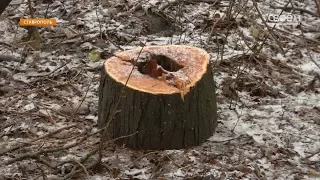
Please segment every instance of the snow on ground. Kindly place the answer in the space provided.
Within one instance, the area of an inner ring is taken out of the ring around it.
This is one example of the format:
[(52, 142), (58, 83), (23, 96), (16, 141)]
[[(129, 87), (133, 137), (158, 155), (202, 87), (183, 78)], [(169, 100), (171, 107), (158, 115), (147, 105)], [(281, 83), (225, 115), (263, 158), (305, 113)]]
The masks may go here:
[[(215, 79), (217, 85), (218, 119), (219, 123), (215, 134), (200, 146), (184, 150), (148, 151), (136, 151), (112, 145), (108, 146), (104, 153), (102, 170), (88, 169), (88, 175), (82, 172), (81, 177), (98, 180), (103, 179), (320, 179), (320, 82), (319, 69), (320, 60), (319, 17), (315, 17), (316, 11), (315, 0), (295, 1), (290, 2), (298, 8), (307, 9), (308, 13), (301, 13), (299, 9), (292, 14), (302, 16), (302, 22), (292, 24), (278, 23), (274, 29), (275, 38), (268, 30), (259, 16), (252, 1), (238, 3), (234, 9), (239, 16), (229, 21), (223, 19), (212, 32), (213, 16), (219, 12), (221, 16), (226, 15), (230, 1), (222, 1), (216, 4), (203, 2), (174, 4), (163, 11), (171, 21), (175, 21), (178, 29), (170, 30), (164, 22), (154, 17), (148, 20), (143, 10), (160, 7), (169, 1), (152, 0), (142, 4), (142, 10), (137, 10), (131, 15), (123, 15), (141, 1), (110, 1), (112, 6), (99, 5), (96, 9), (94, 1), (59, 1), (49, 4), (48, 15), (57, 18), (57, 28), (41, 28), (40, 32), (43, 36), (44, 47), (42, 51), (34, 51), (21, 40), (26, 34), (26, 30), (16, 24), (27, 7), (25, 1), (17, 2), (10, 6), (0, 19), (1, 42), (0, 47), (1, 54), (13, 54), (25, 59), (24, 63), (0, 61), (0, 121), (0, 149), (13, 147), (20, 143), (25, 143), (24, 147), (5, 153), (0, 153), (0, 162), (8, 162), (18, 154), (33, 152), (50, 147), (72, 144), (81, 138), (84, 132), (97, 133), (97, 111), (99, 76), (103, 61), (94, 62), (89, 59), (90, 50), (112, 53), (137, 47), (142, 42), (147, 45), (184, 44), (204, 48), (211, 56), (211, 61), (214, 65)], [(45, 177), (53, 180), (66, 175), (70, 172), (72, 162), (66, 162), (60, 166), (54, 163), (84, 156), (100, 141), (96, 133), (74, 147), (60, 152), (44, 153), (37, 158), (33, 156), (6, 166), (0, 166), (0, 179)], [(280, 13), (282, 9), (273, 9), (272, 6), (285, 6), (288, 1), (264, 1), (257, 4), (265, 20), (272, 13)], [(46, 138), (31, 142), (30, 141), (55, 130), (70, 125), (74, 126)], [(38, 3), (35, 7), (37, 16), (41, 17), (45, 14), (47, 5)], [(268, 39), (258, 55), (250, 56), (264, 40)], [(306, 39), (302, 38), (299, 23)], [(49, 168), (50, 162), (57, 166)], [(3, 44), (13, 44), (12, 48)], [(101, 40), (100, 31), (104, 34)]]

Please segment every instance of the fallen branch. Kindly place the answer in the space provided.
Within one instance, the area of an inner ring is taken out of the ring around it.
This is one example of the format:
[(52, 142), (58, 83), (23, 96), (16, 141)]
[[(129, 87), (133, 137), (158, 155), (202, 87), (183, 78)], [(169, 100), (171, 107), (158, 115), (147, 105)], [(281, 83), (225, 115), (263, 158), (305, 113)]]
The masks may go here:
[[(61, 179), (66, 180), (67, 180), (74, 176), (75, 175), (80, 173), (83, 172), (83, 169), (78, 169), (77, 171), (75, 167), (71, 170), (72, 171)], [(97, 165), (99, 162), (98, 160), (95, 161), (86, 166), (87, 169), (89, 169)]]
[(80, 166), (85, 173), (88, 179), (89, 179), (90, 176), (88, 172), (86, 167), (80, 162), (75, 160), (74, 162), (78, 164), (78, 166)]
[[(42, 154), (51, 153), (60, 151), (69, 149), (74, 147), (78, 145), (84, 141), (89, 137), (95, 134), (100, 131), (97, 131), (97, 132), (89, 134), (81, 138), (78, 142), (72, 143), (68, 145), (60, 147), (48, 148), (33, 152), (21, 154), (18, 155), (14, 158), (2, 163), (0, 163), (0, 165), (8, 165), (13, 163), (17, 161), (21, 161), (29, 158), (33, 158), (38, 159), (38, 156)], [(86, 131), (84, 134), (87, 133)]]
[(10, 48), (14, 48), (14, 46), (5, 42), (0, 42), (0, 45), (2, 45), (6, 46)]
[(201, 2), (209, 4), (214, 4), (214, 5), (220, 2), (218, 1), (220, 0), (185, 0), (185, 2), (192, 3), (197, 3)]
[(310, 52), (310, 50), (308, 46), (307, 47), (307, 43), (303, 32), (301, 28), (300, 26), (301, 34), (306, 50), (307, 50), (307, 53), (313, 63), (320, 69), (320, 66), (317, 62), (312, 56)]
[[(273, 30), (273, 28), (270, 28), (263, 17), (263, 16), (260, 11), (258, 7), (257, 2), (254, 0), (252, 1), (254, 6), (257, 11), (259, 16), (260, 16), (260, 18), (265, 26), (266, 26), (269, 32), (273, 38), (277, 43), (283, 55), (284, 54), (286, 53), (284, 52), (282, 44), (278, 39), (275, 34)], [(288, 5), (287, 3), (286, 7)]]
[(309, 14), (313, 16), (317, 17), (319, 16), (315, 13), (305, 9), (297, 7), (289, 7), (283, 6), (285, 7), (280, 6), (270, 5), (271, 8), (276, 9), (282, 9), (284, 11), (301, 11), (299, 12)]
[(169, 2), (169, 1), (161, 6), (159, 8), (160, 11), (162, 11), (170, 6), (174, 5), (181, 2), (183, 0), (176, 0)]
[(0, 62), (4, 62), (2, 61), (7, 62), (21, 62), (22, 60), (21, 59), (11, 55), (0, 55)]
[(52, 74), (60, 69), (64, 67), (72, 61), (72, 59), (69, 60), (57, 68), (51, 72), (47, 74), (43, 75), (44, 76), (48, 76)]
[(236, 137), (223, 140), (220, 141), (214, 140), (213, 141), (209, 140), (207, 141), (214, 143), (227, 143), (234, 140), (238, 140), (243, 138), (247, 138), (248, 137), (244, 135), (240, 135)]
[[(84, 171), (84, 169), (89, 169), (95, 166), (101, 162), (100, 150), (104, 148), (104, 146), (112, 142), (120, 139), (129, 137), (134, 135), (139, 132), (136, 132), (129, 135), (123, 136), (116, 138), (113, 139), (105, 143), (102, 143), (103, 145), (103, 147), (101, 147), (101, 143), (100, 142), (98, 146), (98, 147), (93, 150), (87, 154), (87, 155), (80, 159), (79, 163), (85, 163), (89, 158), (90, 157), (94, 154), (99, 151), (99, 156), (97, 160), (92, 163), (91, 163), (83, 168), (84, 167), (80, 168), (81, 166), (78, 164), (73, 167), (70, 173), (66, 175), (63, 179), (64, 180), (65, 180), (69, 179), (75, 175), (80, 173)], [(78, 169), (79, 168), (81, 169)]]
[(304, 160), (306, 160), (318, 154), (320, 154), (320, 148), (319, 150), (305, 157)]
[(143, 1), (139, 3), (138, 3), (129, 10), (127, 12), (118, 14), (117, 18), (118, 17), (129, 16), (130, 15), (136, 11), (140, 10), (141, 8), (142, 10), (142, 5), (146, 3)]
[[(302, 37), (293, 33), (282, 29), (276, 28), (274, 28), (275, 30), (285, 33), (289, 35), (291, 35), (298, 38), (300, 38)], [(305, 39), (306, 40), (311, 43), (316, 43), (314, 44), (320, 45), (320, 42), (314, 39), (309, 39), (311, 38), (304, 37)], [(289, 39), (291, 38), (284, 35), (279, 34), (281, 33), (276, 34), (279, 35), (284, 38), (292, 40), (293, 39)]]
[(62, 131), (62, 130), (69, 129), (76, 126), (76, 124), (74, 124), (69, 126), (63, 127), (61, 128), (53, 131), (49, 133), (32, 140), (24, 143), (25, 144), (21, 144), (10, 148), (4, 149), (1, 151), (0, 152), (0, 156), (1, 156), (7, 153), (18, 149), (26, 146), (36, 141), (40, 140), (58, 133)]

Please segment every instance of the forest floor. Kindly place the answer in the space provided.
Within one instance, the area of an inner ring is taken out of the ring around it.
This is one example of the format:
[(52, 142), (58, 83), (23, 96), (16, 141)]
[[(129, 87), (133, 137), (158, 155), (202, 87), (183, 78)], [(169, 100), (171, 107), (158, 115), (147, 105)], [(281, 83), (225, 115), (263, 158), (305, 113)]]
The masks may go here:
[[(0, 179), (67, 179), (76, 174), (75, 179), (250, 179), (320, 179), (320, 20), (317, 7), (314, 0), (270, 1), (238, 1), (234, 5), (231, 1), (197, 0), (173, 1), (151, 0), (147, 1), (127, 0), (100, 1), (76, 0), (37, 1), (32, 5), (35, 17), (52, 17), (57, 19), (57, 27), (38, 28), (42, 39), (41, 46), (35, 41), (27, 41), (28, 29), (18, 25), (20, 17), (30, 17), (27, 0), (13, 0), (1, 17), (0, 26)], [(210, 54), (217, 88), (218, 124), (215, 134), (200, 146), (184, 150), (146, 151), (135, 151), (109, 143), (103, 151), (102, 166), (93, 168), (88, 165), (95, 157), (86, 156), (98, 145), (100, 140), (97, 126), (98, 96), (100, 70), (105, 59), (114, 53), (140, 46), (141, 44), (150, 45), (183, 44), (203, 48)], [(103, 52), (101, 60), (94, 57), (95, 52)], [(275, 22), (273, 17), (281, 13), (282, 20)], [(289, 17), (288, 13), (293, 17), (292, 21), (281, 21)], [(82, 157), (88, 157), (84, 162)]]

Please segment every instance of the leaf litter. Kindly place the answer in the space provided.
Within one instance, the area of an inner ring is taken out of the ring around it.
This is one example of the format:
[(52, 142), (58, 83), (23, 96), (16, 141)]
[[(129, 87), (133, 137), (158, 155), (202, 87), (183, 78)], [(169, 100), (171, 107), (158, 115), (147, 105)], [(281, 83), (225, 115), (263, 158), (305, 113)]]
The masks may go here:
[[(268, 32), (254, 8), (252, 1), (242, 2), (242, 10), (236, 18), (228, 20), (224, 18), (220, 19), (213, 28), (215, 14), (225, 17), (229, 4), (225, 1), (215, 3), (195, 2), (188, 1), (184, 4), (175, 4), (176, 1), (148, 1), (139, 8), (139, 1), (129, 1), (125, 3), (118, 1), (110, 1), (108, 7), (97, 6), (101, 11), (96, 11), (95, 2), (77, 1), (56, 1), (49, 5), (48, 15), (57, 18), (58, 27), (41, 29), (44, 41), (44, 49), (40, 52), (31, 52), (27, 47), (18, 45), (26, 32), (24, 28), (12, 25), (23, 13), (27, 7), (25, 1), (9, 6), (0, 22), (1, 41), (0, 50), (2, 54), (11, 54), (12, 48), (16, 56), (24, 59), (25, 63), (13, 61), (0, 61), (0, 101), (1, 105), (0, 112), (0, 149), (7, 149), (23, 143), (25, 146), (12, 154), (6, 153), (0, 155), (0, 162), (10, 161), (17, 154), (34, 151), (42, 148), (74, 143), (83, 132), (97, 132), (97, 109), (100, 68), (104, 61), (92, 62), (89, 57), (92, 50), (114, 52), (134, 48), (143, 42), (147, 45), (185, 44), (204, 48), (210, 53), (215, 75), (219, 122), (216, 133), (200, 146), (184, 150), (148, 151), (135, 151), (110, 144), (104, 151), (103, 165), (108, 168), (98, 173), (90, 173), (90, 179), (158, 179), (320, 179), (320, 94), (320, 81), (317, 77), (320, 61), (319, 18), (307, 12), (302, 13), (298, 8), (293, 14), (304, 16), (300, 25), (306, 39), (301, 38), (301, 31), (297, 25), (277, 24), (274, 30), (286, 54), (281, 54), (281, 48)], [(67, 163), (61, 166), (57, 162), (79, 157), (90, 151), (99, 140), (98, 135), (92, 135), (80, 144), (62, 152), (57, 152), (34, 159), (25, 159), (7, 166), (0, 166), (0, 178), (35, 178), (40, 172), (36, 164), (41, 167), (48, 179), (54, 179), (65, 176), (73, 168)], [(282, 9), (274, 9), (270, 6), (284, 7), (288, 2), (282, 1), (265, 1), (258, 4), (259, 9), (266, 19), (268, 13), (280, 13)], [(291, 1), (295, 6), (313, 12), (317, 12), (314, 0), (301, 1)], [(72, 125), (76, 125), (57, 134), (31, 143), (29, 142), (50, 132)], [(163, 10), (165, 17), (153, 16), (148, 20), (150, 14), (166, 3), (173, 3)], [(42, 17), (48, 5), (39, 3), (35, 7), (36, 16)], [(261, 42), (267, 37), (266, 43), (259, 54), (254, 53)], [(79, 112), (74, 112), (85, 95), (88, 87), (87, 97)], [(61, 171), (56, 172), (42, 164), (54, 166)], [(3, 46), (3, 43), (15, 45), (13, 47)], [(125, 14), (132, 9), (133, 15)], [(45, 163), (49, 158), (53, 164)], [(169, 29), (164, 24), (172, 24)], [(272, 27), (274, 23), (266, 22)], [(157, 20), (158, 24), (151, 24)]]

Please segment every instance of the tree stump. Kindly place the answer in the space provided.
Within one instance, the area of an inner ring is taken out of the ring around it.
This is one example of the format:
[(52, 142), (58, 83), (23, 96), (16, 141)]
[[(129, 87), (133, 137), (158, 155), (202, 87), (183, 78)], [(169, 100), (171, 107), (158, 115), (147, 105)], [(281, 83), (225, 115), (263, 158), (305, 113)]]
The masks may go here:
[(1, 0), (0, 3), (0, 15), (3, 13), (6, 8), (10, 3), (12, 0)]
[(199, 145), (213, 134), (217, 125), (217, 115), (215, 86), (212, 69), (209, 63), (209, 54), (205, 51), (199, 48), (181, 45), (169, 45), (165, 46), (149, 46), (121, 52), (110, 58), (105, 61), (101, 76), (99, 94), (99, 100), (98, 123), (101, 128), (107, 128), (107, 139), (117, 139), (114, 143), (126, 146), (133, 149), (147, 149), (151, 150), (178, 149)]

